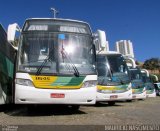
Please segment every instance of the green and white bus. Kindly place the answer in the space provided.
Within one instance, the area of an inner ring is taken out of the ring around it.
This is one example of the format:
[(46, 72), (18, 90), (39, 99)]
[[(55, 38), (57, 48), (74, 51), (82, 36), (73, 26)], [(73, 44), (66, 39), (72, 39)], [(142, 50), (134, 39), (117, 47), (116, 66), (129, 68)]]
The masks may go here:
[(144, 81), (146, 89), (146, 93), (147, 97), (156, 97), (156, 91), (153, 83), (150, 77), (150, 75), (148, 71), (149, 70), (143, 69), (141, 69), (143, 81)]
[(127, 66), (123, 57), (122, 54), (114, 52), (103, 52), (103, 51), (98, 54), (97, 55), (97, 62), (98, 76), (97, 95), (97, 102), (106, 101), (111, 105), (115, 104), (116, 101), (125, 100), (131, 100), (132, 98), (132, 91), (131, 84), (128, 67)]
[(12, 102), (13, 90), (12, 86), (12, 82), (14, 78), (14, 64), (15, 54), (15, 50), (11, 44), (7, 42), (7, 34), (4, 29), (2, 25), (0, 23), (0, 104), (5, 104), (10, 103)]
[(133, 99), (145, 99), (146, 97), (146, 89), (145, 84), (142, 79), (142, 75), (141, 71), (139, 67), (135, 67), (135, 68), (130, 67), (129, 69), (131, 78), (132, 88), (132, 92), (133, 94), (132, 95)]
[[(94, 42), (94, 38), (90, 27), (88, 23), (80, 21), (75, 20), (52, 18), (32, 18), (26, 20), (22, 29), (21, 30), (21, 34), (19, 39), (19, 43), (17, 57), (15, 81), (15, 95), (14, 102), (17, 104), (66, 104), (78, 109), (80, 105), (84, 105), (95, 104), (96, 98), (96, 90), (97, 78), (95, 57), (96, 55)], [(15, 38), (15, 32), (18, 27), (14, 24), (9, 26), (9, 36), (8, 40), (12, 42)]]
[(145, 85), (142, 78), (142, 74), (140, 69), (136, 64), (135, 59), (127, 55), (123, 56), (125, 57), (126, 62), (129, 69), (131, 79), (132, 87), (132, 98), (135, 99), (145, 99), (146, 97), (146, 90)]
[(97, 33), (98, 39), (96, 43), (97, 57), (97, 65), (98, 77), (97, 94), (96, 101), (99, 102), (108, 102), (109, 105), (114, 105), (116, 101), (127, 100), (131, 100), (132, 98), (132, 93), (131, 82), (128, 68), (124, 58), (120, 53), (113, 51), (105, 51), (106, 42), (106, 38), (105, 33), (106, 32), (98, 30)]

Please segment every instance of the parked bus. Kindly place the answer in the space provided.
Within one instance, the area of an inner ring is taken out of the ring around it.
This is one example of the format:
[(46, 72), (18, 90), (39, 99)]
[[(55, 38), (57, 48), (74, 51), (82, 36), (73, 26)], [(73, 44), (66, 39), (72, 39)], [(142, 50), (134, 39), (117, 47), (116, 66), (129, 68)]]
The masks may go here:
[[(71, 20), (67, 19), (49, 18), (33, 18), (26, 20), (22, 29), (20, 37), (17, 57), (15, 83), (15, 96), (14, 100), (15, 104), (64, 104), (71, 105), (75, 109), (79, 109), (79, 105), (84, 105), (95, 104), (96, 98), (96, 93), (97, 75), (95, 65), (95, 61), (96, 55), (92, 32), (89, 24), (81, 21)], [(15, 32), (18, 27), (14, 24), (9, 26), (9, 41), (14, 41)]]
[(14, 75), (13, 76), (14, 72), (14, 65), (15, 51), (13, 47), (10, 43), (7, 42), (7, 35), (2, 25), (0, 23), (0, 104), (3, 104), (10, 103), (12, 99), (13, 94), (12, 96), (13, 87), (12, 89), (12, 83)]
[(97, 61), (98, 77), (97, 96), (97, 101), (107, 101), (109, 105), (114, 105), (116, 101), (123, 100), (131, 100), (132, 98), (132, 92), (131, 83), (129, 75), (129, 71), (122, 54), (115, 52), (107, 52), (103, 51), (97, 54)]
[(160, 82), (156, 82), (158, 83), (154, 83), (155, 88), (156, 92), (156, 96), (160, 96)]
[(132, 87), (132, 98), (135, 99), (145, 99), (146, 97), (146, 90), (145, 85), (142, 78), (142, 74), (140, 69), (136, 64), (135, 59), (127, 55), (123, 56), (125, 57), (125, 60), (129, 69), (131, 79)]
[(114, 105), (116, 101), (123, 100), (131, 100), (132, 98), (132, 91), (131, 84), (128, 67), (127, 66), (123, 56), (122, 55), (122, 54), (112, 51), (105, 51), (106, 49), (106, 36), (104, 31), (98, 30), (96, 36), (98, 36), (97, 39), (96, 43), (95, 41), (97, 53), (97, 65), (98, 77), (97, 94), (96, 101), (99, 102), (108, 102), (109, 105)]
[(142, 69), (141, 71), (142, 73), (142, 77), (145, 84), (147, 97), (156, 97), (156, 91), (153, 83), (149, 75), (149, 73), (146, 69)]
[(146, 88), (144, 83), (142, 79), (142, 75), (141, 71), (138, 67), (134, 68), (130, 67), (129, 69), (131, 77), (132, 89), (132, 98), (135, 99), (145, 99), (146, 97)]

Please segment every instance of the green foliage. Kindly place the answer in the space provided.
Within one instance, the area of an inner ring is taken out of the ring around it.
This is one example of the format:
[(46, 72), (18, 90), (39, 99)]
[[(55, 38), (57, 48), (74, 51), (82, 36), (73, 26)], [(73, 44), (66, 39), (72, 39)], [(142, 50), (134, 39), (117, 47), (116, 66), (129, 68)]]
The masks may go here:
[[(160, 81), (160, 74), (152, 74), (151, 73), (150, 77), (154, 84), (155, 83)], [(158, 81), (157, 81), (155, 76), (153, 75), (156, 75), (158, 77)]]
[(158, 58), (153, 58), (146, 60), (143, 65), (143, 68), (151, 70), (160, 70), (160, 59)]

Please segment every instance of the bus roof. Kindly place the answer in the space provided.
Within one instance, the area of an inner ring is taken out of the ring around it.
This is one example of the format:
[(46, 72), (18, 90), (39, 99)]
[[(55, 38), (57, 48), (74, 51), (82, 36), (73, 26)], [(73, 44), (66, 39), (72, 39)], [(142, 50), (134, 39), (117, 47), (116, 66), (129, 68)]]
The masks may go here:
[(57, 20), (64, 21), (68, 21), (82, 23), (90, 25), (86, 22), (77, 20), (70, 19), (56, 18), (29, 18), (27, 19), (26, 20), (26, 21), (31, 20), (53, 20), (57, 21), (55, 20), (59, 21)]
[(69, 19), (55, 18), (30, 18), (26, 19), (22, 29), (22, 31), (24, 27), (26, 22), (29, 21), (40, 20), (44, 21), (42, 20), (46, 21), (44, 20), (58, 21), (71, 22), (79, 23), (87, 25), (89, 28), (90, 32), (92, 32), (90, 25), (86, 22), (77, 20)]

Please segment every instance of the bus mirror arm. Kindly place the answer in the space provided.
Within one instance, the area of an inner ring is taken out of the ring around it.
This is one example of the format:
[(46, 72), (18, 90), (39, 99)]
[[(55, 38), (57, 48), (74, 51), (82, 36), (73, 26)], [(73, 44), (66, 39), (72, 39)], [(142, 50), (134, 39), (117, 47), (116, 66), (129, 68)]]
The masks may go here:
[(106, 35), (104, 31), (100, 30), (96, 30), (98, 31), (95, 33), (94, 33), (93, 37), (94, 35), (94, 43), (96, 47), (96, 50), (100, 52), (104, 50), (106, 47), (106, 43), (107, 43), (106, 39)]

